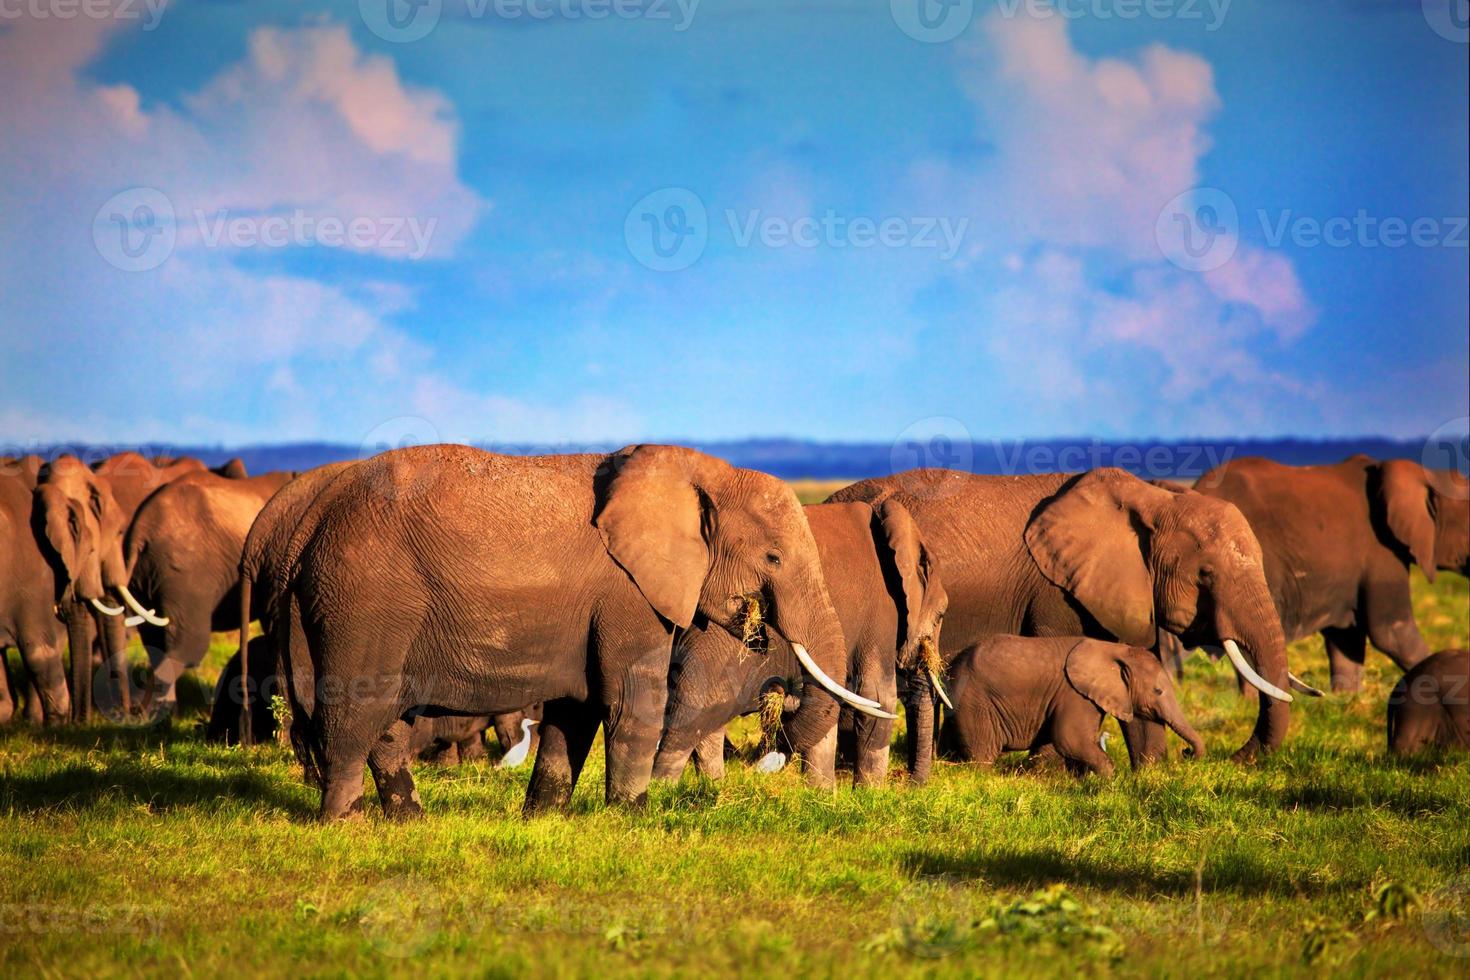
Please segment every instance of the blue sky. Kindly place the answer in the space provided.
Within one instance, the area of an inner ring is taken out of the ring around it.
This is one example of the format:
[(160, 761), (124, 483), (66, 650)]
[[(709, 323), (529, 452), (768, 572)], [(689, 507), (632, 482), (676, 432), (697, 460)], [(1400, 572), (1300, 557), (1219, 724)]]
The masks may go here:
[[(611, 17), (612, 0), (541, 0), (535, 18), (519, 0), (365, 0), (361, 3), (118, 1), (108, 17), (61, 19), (57, 0), (40, 0), (0, 19), (0, 163), (8, 177), (0, 192), (0, 429), (9, 443), (56, 440), (267, 442), (322, 438), (353, 443), (386, 431), (455, 440), (541, 442), (784, 435), (884, 442), (925, 427), (983, 438), (1047, 436), (1423, 435), (1470, 412), (1470, 311), (1467, 307), (1467, 61), (1462, 2), (1115, 0), (922, 1), (945, 41), (926, 34), (911, 0), (873, 2), (621, 1)], [(391, 23), (432, 30), (406, 41)]]

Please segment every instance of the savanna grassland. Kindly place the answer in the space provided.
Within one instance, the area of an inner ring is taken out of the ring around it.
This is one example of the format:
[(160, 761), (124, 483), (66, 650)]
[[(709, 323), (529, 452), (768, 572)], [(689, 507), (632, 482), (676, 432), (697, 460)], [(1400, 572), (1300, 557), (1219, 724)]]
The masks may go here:
[[(1361, 695), (1300, 704), (1285, 752), (1247, 769), (1225, 759), (1245, 736), (1255, 708), (1237, 695), (1229, 667), (1191, 658), (1181, 694), (1213, 757), (1129, 774), (1119, 738), (1109, 745), (1121, 772), (1111, 783), (1018, 772), (1014, 760), (989, 773), (941, 763), (926, 788), (905, 787), (900, 771), (885, 791), (809, 791), (794, 770), (763, 778), (738, 767), (718, 786), (693, 777), (654, 790), (645, 812), (606, 810), (601, 801), (601, 763), (596, 748), (569, 815), (524, 821), (518, 813), (530, 770), (500, 771), (485, 763), (419, 772), (428, 818), (416, 824), (315, 825), (316, 798), (278, 745), (243, 750), (204, 745), (191, 715), (166, 731), (98, 725), (42, 731), (15, 726), (0, 734), (0, 975), (392, 975), (756, 974), (761, 975), (1049, 975), (1074, 972), (1164, 976), (1269, 974), (1448, 975), (1470, 973), (1470, 756), (1398, 762), (1384, 756), (1383, 709), (1397, 670), (1373, 653)], [(1433, 649), (1467, 642), (1467, 580), (1446, 574), (1432, 587), (1415, 573), (1417, 614)], [(1293, 669), (1326, 687), (1325, 658), (1316, 639), (1292, 647)], [(233, 645), (222, 635), (186, 695), (200, 703)]]

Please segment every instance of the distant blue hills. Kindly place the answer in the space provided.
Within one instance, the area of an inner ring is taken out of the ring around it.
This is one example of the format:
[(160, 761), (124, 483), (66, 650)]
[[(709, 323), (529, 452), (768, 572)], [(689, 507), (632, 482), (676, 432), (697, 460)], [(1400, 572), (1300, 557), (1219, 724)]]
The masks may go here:
[[(1012, 474), (1086, 470), (1100, 466), (1116, 466), (1149, 478), (1190, 479), (1229, 459), (1257, 455), (1294, 465), (1333, 463), (1360, 452), (1379, 459), (1406, 458), (1445, 468), (1465, 465), (1465, 446), (1452, 443), (1432, 446), (1426, 441), (1367, 437), (1351, 439), (1299, 439), (1118, 440), (1089, 438), (955, 442), (941, 438), (918, 442), (882, 443), (838, 443), (785, 438), (755, 438), (731, 441), (681, 441), (737, 465), (763, 471), (788, 479), (855, 479), (884, 475), (920, 466), (939, 466), (985, 474)], [(92, 461), (125, 448), (151, 455), (191, 455), (214, 465), (238, 456), (252, 474), (275, 470), (302, 470), (331, 462), (370, 456), (393, 446), (303, 442), (232, 447), (153, 444), (115, 445), (60, 444), (45, 446), (0, 446), (0, 454), (35, 452), (50, 458), (66, 451)], [(503, 453), (596, 452), (618, 448), (615, 444), (538, 445), (483, 443), (481, 447)]]

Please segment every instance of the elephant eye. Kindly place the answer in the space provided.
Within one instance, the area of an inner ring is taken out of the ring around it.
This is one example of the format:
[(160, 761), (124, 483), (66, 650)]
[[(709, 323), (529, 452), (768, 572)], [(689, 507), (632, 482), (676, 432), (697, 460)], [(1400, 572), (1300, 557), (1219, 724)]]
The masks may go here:
[(1156, 687), (1154, 692), (1156, 696), (1160, 696), (1164, 693), (1162, 687)]
[(766, 559), (769, 564), (774, 567), (780, 567), (782, 564), (782, 560), (780, 555), (773, 551), (774, 552), (767, 552)]

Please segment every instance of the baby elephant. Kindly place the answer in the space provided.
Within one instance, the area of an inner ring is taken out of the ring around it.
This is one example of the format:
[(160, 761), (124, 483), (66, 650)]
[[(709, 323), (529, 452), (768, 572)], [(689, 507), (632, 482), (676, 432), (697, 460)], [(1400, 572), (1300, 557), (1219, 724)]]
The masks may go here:
[(1092, 771), (1110, 777), (1114, 766), (1100, 744), (1100, 731), (1105, 713), (1125, 722), (1138, 718), (1166, 725), (1187, 742), (1195, 758), (1204, 755), (1203, 743), (1180, 710), (1170, 678), (1152, 653), (1141, 648), (1077, 637), (1041, 638), (997, 635), (961, 652), (950, 667), (950, 692), (955, 708), (941, 737), (948, 755), (989, 766), (1003, 751), (1039, 750), (1052, 745), (1076, 776)]
[(1394, 755), (1409, 755), (1430, 747), (1453, 747), (1470, 748), (1470, 651), (1458, 649), (1438, 652), (1418, 663), (1400, 678), (1389, 698), (1387, 721), (1388, 748)]

